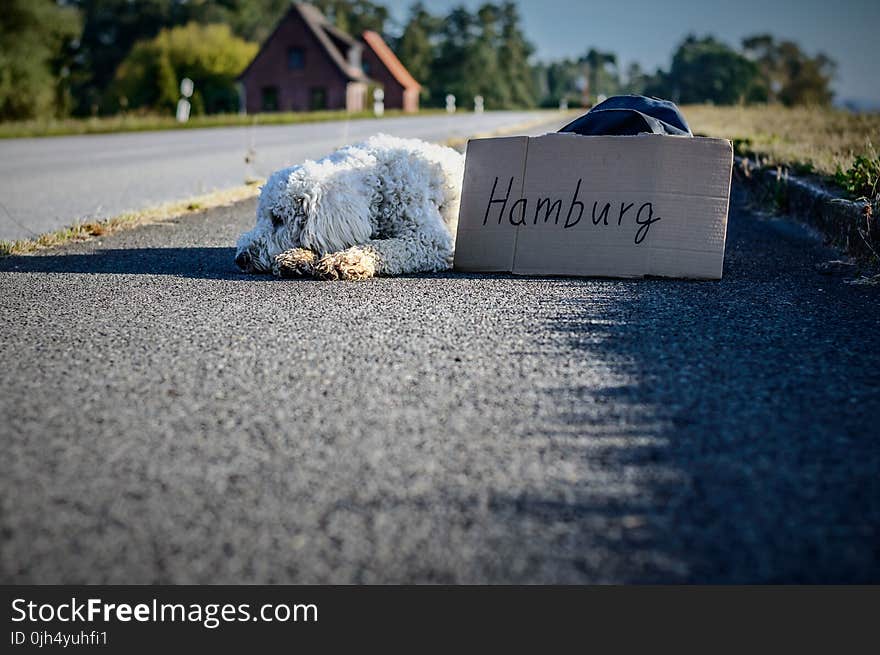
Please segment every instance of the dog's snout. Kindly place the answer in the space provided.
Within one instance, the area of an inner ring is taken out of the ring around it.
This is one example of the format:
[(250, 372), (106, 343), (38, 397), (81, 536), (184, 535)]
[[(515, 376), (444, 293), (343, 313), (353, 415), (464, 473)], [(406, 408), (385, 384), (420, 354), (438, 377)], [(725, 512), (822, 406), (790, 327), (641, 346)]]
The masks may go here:
[(244, 271), (249, 271), (251, 268), (251, 258), (250, 254), (247, 250), (243, 250), (243, 251), (237, 254), (234, 261), (237, 266)]

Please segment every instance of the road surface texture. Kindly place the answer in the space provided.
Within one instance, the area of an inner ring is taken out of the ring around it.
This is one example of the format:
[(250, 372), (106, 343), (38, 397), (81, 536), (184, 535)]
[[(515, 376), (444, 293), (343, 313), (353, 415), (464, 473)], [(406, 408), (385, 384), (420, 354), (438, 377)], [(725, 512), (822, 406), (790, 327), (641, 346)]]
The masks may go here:
[(2, 582), (10, 583), (293, 583), (880, 582), (880, 349), (880, 290), (819, 275), (812, 266), (836, 256), (796, 225), (750, 213), (736, 192), (723, 282), (532, 278), (445, 274), (355, 282), (282, 281), (236, 272), (231, 243), (253, 221), (254, 201), (41, 254), (0, 260), (0, 340), (3, 344), (0, 390)]
[[(431, 115), (370, 120), (339, 121), (294, 125), (214, 128), (46, 138), (0, 140), (0, 240), (20, 239), (61, 228), (79, 220), (110, 217), (129, 210), (136, 210), (213, 191), (243, 185), (247, 178), (266, 177), (273, 171), (308, 158), (318, 158), (345, 144), (360, 140), (381, 131), (394, 135), (438, 141), (475, 134), (539, 119), (548, 112), (488, 112), (481, 114)], [(248, 152), (254, 160), (250, 165), (244, 161)]]

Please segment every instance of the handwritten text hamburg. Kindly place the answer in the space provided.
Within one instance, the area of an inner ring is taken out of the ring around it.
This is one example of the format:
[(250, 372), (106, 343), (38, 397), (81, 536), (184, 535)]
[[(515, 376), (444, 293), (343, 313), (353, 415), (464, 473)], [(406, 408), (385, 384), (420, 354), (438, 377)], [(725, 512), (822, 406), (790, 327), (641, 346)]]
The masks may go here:
[[(513, 226), (538, 225), (541, 220), (545, 225), (552, 219), (554, 224), (569, 229), (579, 224), (584, 216), (585, 206), (579, 199), (580, 189), (583, 179), (578, 179), (567, 213), (563, 213), (563, 199), (538, 198), (532, 211), (527, 198), (519, 198), (508, 207), (514, 178), (510, 178), (505, 196), (496, 196), (499, 179), (496, 176), (486, 209), (483, 222), (484, 227), (494, 210), (498, 211), (498, 225), (506, 220)], [(625, 222), (634, 221), (637, 227), (634, 237), (634, 244), (641, 244), (647, 235), (651, 225), (661, 220), (661, 216), (655, 216), (652, 202), (646, 202), (637, 208), (634, 203), (619, 203), (619, 207), (612, 211), (612, 203), (593, 202), (591, 219), (593, 225), (615, 225), (620, 228)]]

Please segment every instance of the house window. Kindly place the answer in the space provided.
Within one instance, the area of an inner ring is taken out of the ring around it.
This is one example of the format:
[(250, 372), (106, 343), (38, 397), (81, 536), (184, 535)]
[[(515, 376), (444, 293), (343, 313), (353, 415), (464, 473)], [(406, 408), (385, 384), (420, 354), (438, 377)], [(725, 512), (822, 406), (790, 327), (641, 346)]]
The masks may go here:
[(305, 68), (305, 53), (304, 49), (297, 47), (292, 47), (287, 49), (287, 61), (289, 70), (299, 70)]
[(325, 87), (312, 87), (310, 90), (310, 110), (322, 110), (327, 108), (327, 93)]
[(365, 75), (369, 76), (371, 73), (371, 69), (370, 62), (365, 60), (362, 63), (362, 69)]
[(268, 86), (261, 89), (261, 110), (267, 112), (278, 111), (279, 107), (279, 94), (277, 86)]

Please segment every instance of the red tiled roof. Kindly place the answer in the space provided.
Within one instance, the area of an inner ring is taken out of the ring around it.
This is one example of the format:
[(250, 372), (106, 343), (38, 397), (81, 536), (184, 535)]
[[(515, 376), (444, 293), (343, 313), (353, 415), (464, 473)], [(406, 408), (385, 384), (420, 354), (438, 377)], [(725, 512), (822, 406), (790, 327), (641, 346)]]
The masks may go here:
[(363, 32), (362, 37), (366, 43), (388, 69), (396, 80), (406, 89), (421, 89), (420, 84), (416, 81), (379, 34), (373, 31), (368, 30)]

